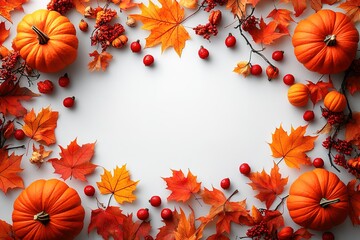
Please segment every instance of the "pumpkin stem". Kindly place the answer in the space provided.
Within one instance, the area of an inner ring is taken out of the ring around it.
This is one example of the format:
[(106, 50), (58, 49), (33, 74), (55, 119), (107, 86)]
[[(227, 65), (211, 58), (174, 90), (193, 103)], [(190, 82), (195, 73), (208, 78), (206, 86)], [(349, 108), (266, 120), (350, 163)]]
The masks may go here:
[(34, 220), (36, 220), (40, 222), (45, 225), (46, 224), (50, 221), (50, 217), (49, 214), (45, 213), (47, 212), (42, 211), (41, 212), (34, 215)]
[(51, 39), (49, 37), (35, 26), (32, 26), (32, 30), (37, 34), (39, 42), (40, 45), (44, 45), (48, 43), (47, 42)]
[(320, 206), (324, 208), (332, 204), (340, 202), (340, 199), (338, 198), (330, 200), (326, 199), (327, 198), (322, 198), (320, 201)]
[(330, 35), (327, 35), (324, 40), (325, 44), (328, 46), (335, 46), (336, 44), (336, 35), (334, 34)]

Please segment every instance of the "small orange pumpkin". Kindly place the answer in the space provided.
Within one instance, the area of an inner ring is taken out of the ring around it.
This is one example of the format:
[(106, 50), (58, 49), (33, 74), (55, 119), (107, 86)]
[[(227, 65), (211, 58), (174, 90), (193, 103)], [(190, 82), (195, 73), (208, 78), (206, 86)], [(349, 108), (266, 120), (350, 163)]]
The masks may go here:
[(81, 204), (81, 200), (77, 192), (62, 181), (56, 179), (46, 180), (41, 179), (34, 182), (24, 189), (15, 201), (12, 215), (13, 225), (13, 229), (17, 237), (23, 240), (55, 240), (59, 239), (66, 240), (74, 239), (81, 231), (83, 227), (83, 223), (85, 212)]
[(328, 109), (333, 112), (340, 112), (344, 111), (347, 105), (347, 103), (345, 95), (339, 92), (334, 90), (335, 91), (329, 91), (331, 92), (327, 93), (324, 99), (324, 106)]
[(292, 85), (291, 85), (288, 90), (288, 100), (293, 106), (300, 107), (304, 106), (308, 103), (309, 97), (309, 92), (310, 94), (309, 88), (304, 84), (300, 83), (296, 83)]
[(320, 10), (318, 12), (299, 22), (294, 31), (292, 39), (292, 43), (294, 47), (294, 52), (297, 59), (309, 70), (323, 74), (329, 74), (338, 73), (347, 69), (355, 58), (358, 46), (359, 37), (359, 33), (350, 18), (343, 13), (330, 10)]
[(75, 61), (77, 57), (78, 41), (76, 34), (76, 30), (74, 26), (67, 17), (63, 16), (56, 11), (52, 11), (41, 9), (26, 15), (19, 23), (17, 27), (17, 34), (13, 42), (13, 47), (20, 52), (21, 56), (31, 68), (36, 69), (42, 72), (56, 72), (60, 71)]
[(322, 231), (327, 230), (344, 222), (348, 214), (348, 210), (349, 206), (347, 188), (345, 184), (339, 179), (337, 175), (324, 169), (319, 168), (302, 174), (299, 178), (294, 181), (290, 188), (289, 195), (287, 199), (287, 207), (290, 215), (294, 222), (305, 228)]

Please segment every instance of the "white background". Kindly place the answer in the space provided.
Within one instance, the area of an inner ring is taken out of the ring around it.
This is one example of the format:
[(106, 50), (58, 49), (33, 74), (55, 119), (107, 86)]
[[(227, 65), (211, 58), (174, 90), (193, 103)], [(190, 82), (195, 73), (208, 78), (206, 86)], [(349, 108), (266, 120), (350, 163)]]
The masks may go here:
[[(237, 62), (248, 60), (250, 49), (234, 27), (232, 15), (223, 8), (223, 20), (217, 37), (212, 38), (210, 42), (195, 35), (191, 28), (207, 22), (207, 14), (203, 11), (185, 23), (192, 38), (186, 45), (180, 59), (171, 48), (161, 54), (160, 47), (145, 49), (139, 54), (132, 53), (128, 45), (123, 49), (109, 49), (114, 58), (106, 72), (89, 72), (86, 65), (90, 60), (88, 54), (98, 48), (90, 45), (90, 33), (76, 32), (80, 42), (77, 61), (64, 71), (54, 74), (42, 74), (39, 80), (52, 79), (56, 88), (52, 95), (44, 95), (25, 104), (28, 109), (33, 108), (38, 112), (44, 107), (50, 106), (52, 110), (59, 111), (59, 118), (56, 130), (57, 144), (51, 147), (53, 151), (51, 157), (59, 157), (59, 145), (65, 147), (76, 138), (79, 145), (96, 142), (95, 155), (92, 162), (110, 170), (126, 163), (133, 180), (140, 180), (136, 192), (137, 200), (132, 204), (120, 205), (126, 214), (143, 207), (150, 208), (153, 237), (157, 233), (156, 228), (161, 226), (160, 209), (149, 206), (148, 199), (153, 195), (160, 195), (164, 201), (162, 207), (180, 207), (177, 203), (165, 201), (170, 193), (161, 177), (171, 177), (171, 169), (181, 170), (186, 174), (189, 169), (206, 188), (219, 187), (220, 180), (226, 177), (231, 178), (232, 188), (224, 192), (229, 196), (237, 188), (240, 192), (230, 200), (235, 201), (247, 199), (248, 208), (266, 206), (254, 197), (257, 193), (248, 185), (249, 179), (240, 174), (238, 168), (241, 163), (248, 162), (253, 170), (270, 172), (273, 162), (269, 145), (272, 134), (281, 124), (286, 131), (307, 124), (302, 118), (303, 111), (314, 108), (310, 103), (305, 108), (295, 108), (287, 102), (287, 87), (281, 80), (286, 73), (294, 74), (297, 82), (316, 81), (322, 76), (306, 70), (295, 58), (289, 36), (280, 39), (275, 45), (267, 47), (263, 52), (270, 60), (273, 50), (285, 50), (285, 60), (276, 64), (280, 70), (279, 78), (269, 82), (264, 72), (261, 77), (250, 76), (245, 78), (232, 72)], [(87, 231), (91, 209), (97, 208), (96, 200), (83, 195), (83, 187), (88, 184), (96, 185), (103, 171), (100, 167), (88, 178), (88, 183), (69, 179), (65, 182), (79, 191), (86, 213), (84, 229), (78, 239), (101, 239), (94, 231), (88, 236)], [(39, 169), (27, 161), (31, 156), (31, 149), (28, 154), (17, 150), (17, 154), (24, 154), (21, 167), (25, 169), (21, 174), (26, 186), (36, 179), (60, 178), (48, 162)], [(0, 194), (1, 209), (0, 218), (10, 223), (13, 202), (21, 190), (12, 190), (6, 195)], [(337, 239), (355, 239), (360, 232), (358, 227), (352, 227), (349, 218), (344, 224), (333, 229)], [(289, 169), (284, 162), (280, 164), (281, 175), (289, 177), (289, 182), (282, 196), (286, 195), (290, 184), (303, 172), (313, 168)], [(142, 30), (140, 21), (135, 29), (126, 28), (130, 43), (138, 38), (143, 46), (149, 32)], [(326, 150), (320, 146), (324, 136), (320, 136), (315, 144), (315, 150), (309, 153), (310, 158), (321, 157), (325, 159), (325, 168), (331, 171), (326, 155)], [(312, 135), (325, 124), (317, 104), (314, 109), (317, 118), (308, 127), (307, 134)], [(31, 1), (23, 6), (26, 14), (40, 8), (46, 8), (45, 1)], [(57, 78), (66, 72), (71, 76), (71, 86), (65, 90), (57, 85)], [(224, 44), (224, 40), (230, 31), (238, 40), (236, 49), (228, 49)], [(62, 100), (68, 96), (76, 96), (76, 105), (72, 110), (62, 107)], [(209, 208), (192, 200), (190, 203), (198, 216), (206, 214)], [(265, 17), (273, 9), (266, 2), (257, 8), (255, 15)], [(245, 235), (247, 227), (232, 226), (231, 240)], [(201, 44), (210, 51), (210, 58), (206, 61), (199, 58), (197, 52)], [(142, 57), (149, 53), (155, 57), (155, 64), (151, 67), (144, 67)], [(76, 27), (82, 16), (73, 10), (67, 15)], [(17, 13), (11, 26), (11, 39), (15, 36), (16, 23), (23, 17), (23, 13)], [(284, 212), (285, 224), (298, 228), (288, 217), (287, 209), (279, 208)], [(264, 71), (267, 63), (253, 54), (252, 63), (262, 65)], [(334, 83), (338, 88), (342, 76), (332, 76)], [(119, 21), (125, 26), (126, 13), (120, 13)], [(98, 199), (107, 204), (108, 197), (97, 194)], [(346, 183), (350, 178), (343, 170), (341, 177)], [(311, 231), (315, 235), (313, 239), (320, 239), (321, 232)], [(311, 14), (314, 10), (308, 9), (301, 18)], [(353, 104), (355, 111), (360, 111), (360, 104)], [(359, 101), (359, 93), (351, 102)], [(291, 34), (296, 23), (292, 23), (290, 29)], [(37, 93), (36, 84), (30, 88)], [(182, 205), (186, 212), (190, 209), (186, 205)], [(258, 50), (262, 47), (253, 43)], [(119, 206), (113, 199), (112, 205)], [(278, 5), (283, 8), (289, 5)], [(89, 26), (94, 24), (90, 19)]]

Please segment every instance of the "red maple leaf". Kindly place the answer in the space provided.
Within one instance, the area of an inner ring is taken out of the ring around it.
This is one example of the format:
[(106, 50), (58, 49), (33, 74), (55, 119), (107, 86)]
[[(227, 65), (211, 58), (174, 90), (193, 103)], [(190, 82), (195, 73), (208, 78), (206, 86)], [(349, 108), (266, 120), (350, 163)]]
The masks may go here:
[(10, 29), (6, 29), (5, 24), (5, 22), (0, 22), (0, 44), (1, 46), (8, 37), (10, 33)]
[(267, 18), (272, 18), (280, 24), (286, 27), (291, 23), (289, 22), (294, 22), (294, 21), (291, 16), (291, 11), (287, 9), (279, 9), (275, 8), (268, 14)]
[(325, 95), (329, 92), (330, 89), (334, 88), (333, 84), (332, 84), (331, 80), (328, 82), (319, 81), (316, 83), (311, 82), (313, 81), (306, 81), (309, 82), (305, 85), (307, 85), (310, 92), (310, 98), (312, 102), (314, 105), (318, 102), (324, 99)]
[(16, 155), (13, 153), (10, 155), (8, 155), (8, 151), (2, 148), (0, 150), (0, 190), (1, 190), (6, 194), (8, 190), (8, 189), (19, 188), (23, 188), (24, 186), (23, 179), (18, 175), (23, 169), (20, 168), (20, 164), (22, 159), (22, 155)]
[(197, 182), (197, 177), (192, 174), (189, 169), (187, 176), (185, 177), (182, 171), (172, 170), (173, 176), (167, 178), (163, 178), (167, 184), (167, 189), (172, 191), (172, 192), (168, 197), (167, 199), (170, 200), (181, 201), (185, 202), (190, 199), (191, 195), (200, 191), (201, 183)]
[(180, 216), (176, 209), (172, 211), (172, 218), (164, 220), (163, 221), (163, 222), (165, 225), (159, 228), (159, 231), (157, 235), (156, 234), (156, 239), (169, 240), (175, 240), (175, 232), (178, 226), (180, 218)]
[(132, 214), (130, 214), (125, 217), (122, 228), (123, 228), (123, 237), (119, 239), (124, 239), (139, 240), (144, 239), (145, 236), (149, 235), (149, 234), (151, 230), (151, 226), (149, 221), (142, 221), (138, 220), (134, 222), (132, 218)]
[(355, 186), (357, 182), (355, 179), (351, 181), (350, 181), (347, 186), (349, 198), (349, 215), (353, 225), (360, 225), (360, 191), (355, 190)]
[(22, 106), (21, 101), (27, 101), (31, 99), (33, 97), (39, 96), (39, 95), (32, 92), (32, 91), (25, 87), (20, 87), (18, 82), (14, 84), (13, 80), (9, 79), (4, 81), (4, 82), (0, 84), (0, 112), (1, 112), (6, 115), (6, 114), (10, 114), (16, 117), (20, 117), (24, 116), (27, 112), (27, 110)]
[(280, 24), (276, 21), (275, 20), (271, 21), (267, 24), (265, 23), (263, 18), (260, 19), (259, 27), (260, 28), (256, 27), (249, 29), (249, 33), (252, 37), (255, 43), (268, 45), (272, 44), (275, 40), (287, 35), (289, 35), (287, 28)]
[(2, 220), (0, 220), (0, 239), (3, 240), (13, 240), (15, 239), (13, 230), (12, 229), (12, 225), (11, 225), (6, 222)]
[(91, 143), (85, 144), (81, 146), (78, 145), (76, 139), (68, 145), (66, 149), (60, 146), (61, 151), (60, 155), (61, 157), (60, 159), (54, 158), (47, 160), (51, 162), (55, 170), (55, 173), (61, 174), (61, 177), (65, 180), (69, 178), (73, 177), (82, 181), (86, 181), (86, 176), (94, 171), (97, 166), (90, 162), (94, 154), (94, 149), (95, 143)]

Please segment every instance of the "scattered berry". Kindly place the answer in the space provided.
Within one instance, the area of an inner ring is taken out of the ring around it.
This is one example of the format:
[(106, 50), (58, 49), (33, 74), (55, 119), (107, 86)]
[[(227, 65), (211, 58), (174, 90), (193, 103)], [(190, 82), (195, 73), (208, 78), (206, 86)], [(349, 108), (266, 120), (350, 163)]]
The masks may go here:
[(149, 201), (150, 203), (153, 207), (157, 207), (161, 205), (161, 200), (160, 196), (152, 196)]
[(246, 163), (242, 163), (239, 168), (240, 173), (244, 174), (245, 175), (249, 174), (251, 170), (250, 166)]
[(137, 216), (139, 220), (145, 220), (149, 218), (149, 210), (146, 208), (142, 208), (137, 211)]
[(230, 186), (230, 179), (229, 178), (225, 178), (221, 180), (220, 185), (223, 189), (228, 189)]
[(313, 111), (312, 110), (309, 110), (305, 111), (303, 115), (303, 119), (306, 121), (311, 121), (313, 120), (315, 116)]
[(287, 74), (283, 77), (283, 81), (286, 85), (290, 86), (294, 84), (295, 83), (295, 79), (293, 75), (291, 74)]
[(73, 106), (75, 102), (75, 97), (66, 97), (63, 101), (63, 105), (68, 108), (74, 107)]
[(39, 92), (44, 94), (48, 94), (52, 93), (54, 86), (53, 88), (53, 83), (49, 80), (43, 80), (45, 81), (41, 81), (37, 83), (38, 88)]
[(136, 40), (138, 41), (135, 41), (130, 44), (130, 48), (132, 52), (137, 53), (141, 51), (141, 47), (140, 40)]
[(84, 191), (85, 195), (90, 196), (94, 196), (95, 192), (95, 188), (91, 185), (88, 185), (84, 187)]
[(284, 51), (274, 51), (272, 55), (272, 59), (276, 61), (281, 61), (283, 59), (284, 55)]
[(165, 209), (162, 209), (161, 214), (162, 219), (167, 220), (172, 218), (172, 213), (171, 209), (167, 208), (163, 208)]
[(83, 19), (82, 18), (79, 24), (79, 29), (83, 32), (87, 32), (88, 28), (88, 23)]
[(322, 168), (324, 166), (324, 162), (322, 158), (315, 158), (313, 161), (313, 166), (317, 168)]
[(148, 54), (144, 56), (143, 61), (144, 65), (147, 66), (151, 66), (154, 62), (154, 57), (152, 55)]
[(268, 77), (268, 80), (271, 81), (273, 79), (278, 77), (279, 73), (279, 69), (277, 67), (269, 65), (266, 69), (266, 73)]
[(225, 40), (225, 44), (228, 48), (232, 48), (233, 47), (236, 45), (236, 39), (230, 32), (229, 34)]
[(204, 47), (202, 45), (198, 51), (198, 54), (201, 59), (207, 59), (209, 56), (209, 51)]
[(25, 134), (23, 130), (21, 129), (16, 129), (14, 133), (14, 136), (16, 140), (23, 140), (25, 136)]
[(70, 83), (70, 80), (67, 73), (66, 73), (58, 79), (58, 82), (59, 86), (63, 87), (67, 87)]
[(331, 232), (324, 232), (322, 235), (322, 240), (334, 240), (335, 238), (334, 234)]
[(262, 67), (258, 64), (253, 64), (255, 65), (251, 65), (250, 72), (251, 74), (256, 76), (261, 75), (262, 71)]

